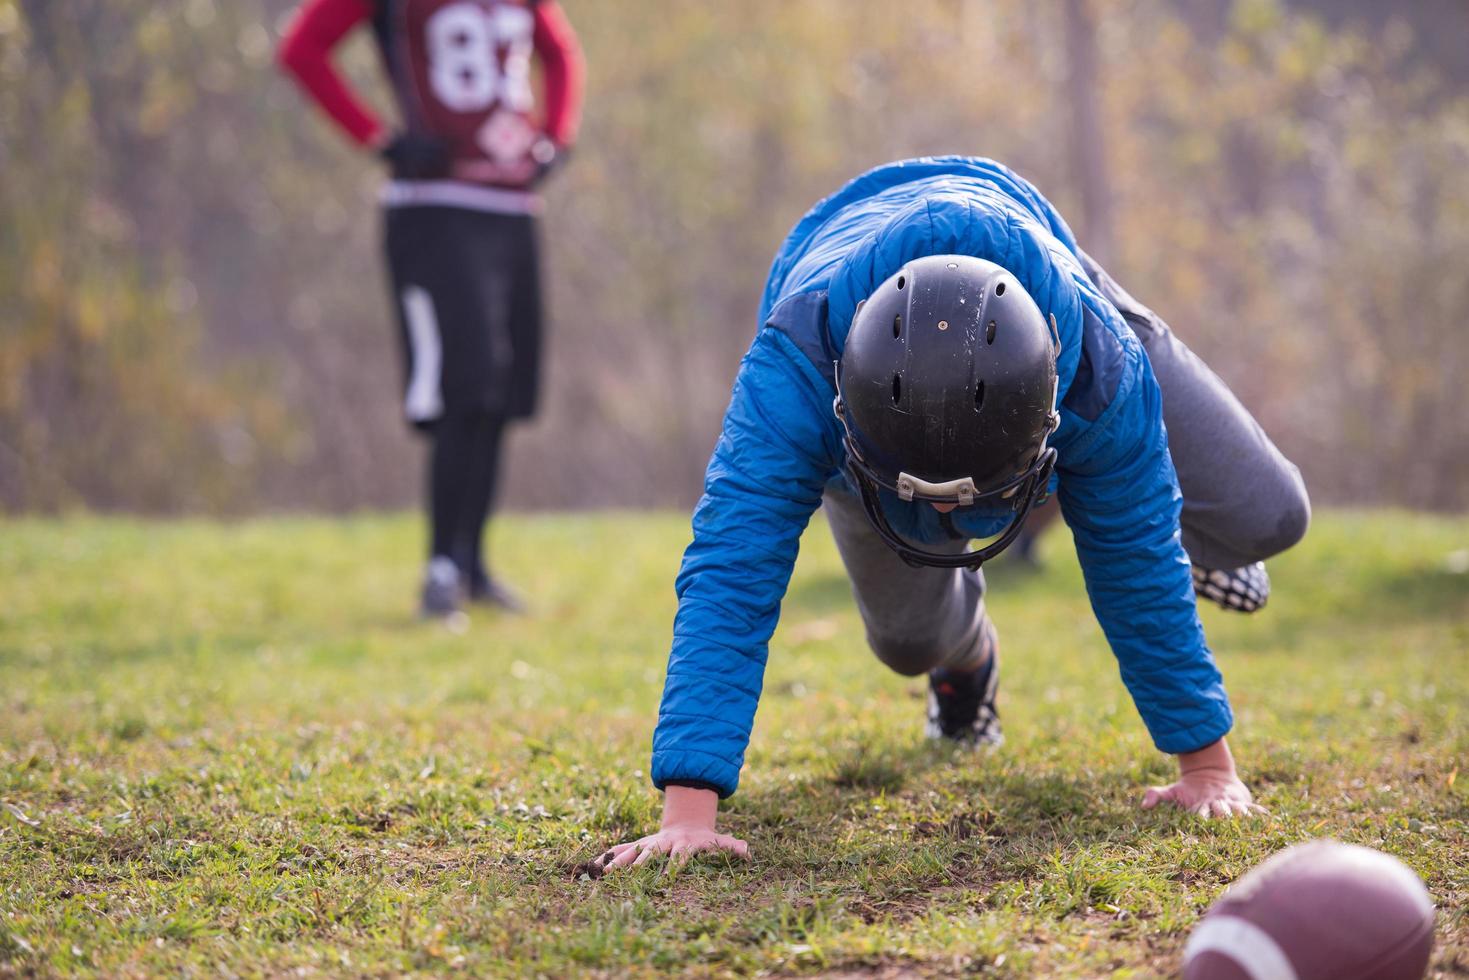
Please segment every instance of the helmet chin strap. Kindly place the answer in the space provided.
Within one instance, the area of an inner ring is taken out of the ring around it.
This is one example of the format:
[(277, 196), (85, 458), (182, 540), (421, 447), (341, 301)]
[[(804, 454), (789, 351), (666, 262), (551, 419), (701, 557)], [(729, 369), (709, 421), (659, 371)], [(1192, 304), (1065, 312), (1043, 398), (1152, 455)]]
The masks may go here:
[[(1056, 449), (1046, 445), (1047, 437), (1059, 427), (1060, 417), (1056, 409), (1058, 379), (1052, 378), (1052, 409), (1047, 418), (1047, 430), (1040, 443), (1040, 452), (1025, 472), (1003, 486), (980, 493), (969, 476), (941, 483), (932, 483), (900, 471), (895, 484), (888, 484), (876, 473), (869, 469), (848, 419), (841, 391), (841, 362), (834, 364), (836, 394), (833, 400), (833, 410), (843, 429), (843, 445), (847, 455), (846, 470), (859, 489), (865, 512), (880, 538), (908, 564), (914, 567), (966, 568), (977, 569), (1000, 554), (1014, 542), (1034, 505), (1046, 495), (1057, 457)], [(949, 497), (960, 507), (978, 502), (1001, 501), (1009, 504), (1014, 516), (1001, 535), (982, 548), (957, 554), (934, 552), (917, 547), (898, 535), (882, 511), (879, 490), (883, 486), (889, 486), (905, 503), (920, 499), (943, 502)], [(1053, 337), (1059, 346), (1053, 315), (1051, 323)]]
[(908, 564), (915, 567), (965, 568), (978, 569), (984, 562), (994, 559), (1014, 542), (1035, 503), (1045, 496), (1057, 455), (1054, 448), (1047, 448), (1020, 485), (1010, 496), (1014, 516), (999, 537), (980, 549), (954, 554), (929, 551), (915, 546), (896, 533), (882, 509), (878, 485), (849, 454), (848, 472), (859, 489), (865, 511), (871, 524), (882, 540)]

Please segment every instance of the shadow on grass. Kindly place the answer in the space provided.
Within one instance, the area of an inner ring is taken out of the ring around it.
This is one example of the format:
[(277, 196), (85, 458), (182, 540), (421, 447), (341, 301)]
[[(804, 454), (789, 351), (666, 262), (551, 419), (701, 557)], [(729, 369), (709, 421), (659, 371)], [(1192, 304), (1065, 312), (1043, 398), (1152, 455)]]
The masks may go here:
[(1419, 567), (1366, 576), (1361, 591), (1344, 604), (1369, 612), (1373, 620), (1388, 619), (1394, 621), (1448, 620), (1462, 624), (1469, 609), (1469, 575), (1452, 573), (1446, 569)]
[[(816, 836), (834, 820), (849, 819), (882, 798), (900, 800), (908, 810), (923, 796), (939, 802), (920, 805), (952, 820), (966, 814), (999, 837), (1039, 834), (1054, 840), (1058, 823), (1065, 823), (1078, 845), (1115, 830), (1114, 788), (1135, 783), (1137, 774), (1129, 769), (1093, 772), (1078, 778), (1003, 767), (969, 753), (923, 742), (897, 747), (875, 747), (861, 742), (835, 754), (812, 775), (786, 783), (779, 790), (761, 786), (744, 791), (730, 802), (729, 813), (757, 825)], [(940, 770), (960, 767), (960, 786)]]
[[(908, 921), (951, 905), (982, 906), (1018, 888), (1046, 880), (1057, 868), (1085, 862), (1091, 846), (1135, 833), (1119, 810), (1116, 785), (1134, 781), (1137, 773), (1122, 769), (1091, 772), (1078, 778), (1002, 767), (993, 762), (923, 744), (886, 748), (857, 744), (839, 752), (802, 778), (748, 788), (729, 802), (722, 821), (727, 832), (749, 840), (758, 851), (758, 867), (720, 866), (708, 882), (729, 874), (755, 876), (737, 890), (749, 902), (751, 886), (803, 907), (815, 900), (867, 922)], [(1088, 904), (1088, 893), (1065, 901), (1078, 909)], [(957, 778), (939, 770), (969, 765)]]

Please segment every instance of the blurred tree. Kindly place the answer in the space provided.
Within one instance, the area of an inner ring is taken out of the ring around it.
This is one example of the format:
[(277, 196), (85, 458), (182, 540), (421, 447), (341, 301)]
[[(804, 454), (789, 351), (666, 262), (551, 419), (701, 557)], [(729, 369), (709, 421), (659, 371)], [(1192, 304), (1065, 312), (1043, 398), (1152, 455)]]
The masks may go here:
[(1151, 3), (1157, 26), (1149, 35), (1129, 37), (1171, 68), (1167, 87), (1136, 75), (1123, 99), (1142, 108), (1138, 139), (1127, 141), (1118, 186), (1125, 271), (1161, 289), (1154, 302), (1241, 394), (1304, 469), (1317, 496), (1325, 500), (1394, 501), (1422, 506), (1463, 507), (1469, 500), (1466, 454), (1451, 447), (1469, 445), (1469, 417), (1451, 408), (1452, 376), (1469, 368), (1469, 348), (1455, 324), (1469, 311), (1452, 269), (1464, 261), (1465, 201), (1453, 174), (1466, 172), (1469, 102), (1413, 54), (1413, 36), (1404, 27), (1385, 37), (1331, 31), (1272, 0), (1239, 0), (1218, 46), (1200, 50), (1194, 37), (1169, 23), (1164, 2)]
[(120, 107), (139, 90), (112, 80), (112, 62), (92, 57), (99, 31), (117, 29), (101, 3), (35, 3), (28, 0), (24, 9), (0, 2), (0, 212), (8, 217), (0, 225), (0, 502), (11, 507), (52, 508), (79, 504), (159, 510), (237, 508), (253, 504), (260, 442), (285, 430), (282, 410), (254, 392), (257, 370), (243, 360), (208, 368), (199, 358), (198, 290), (166, 247), (152, 247), (142, 173), (147, 169), (146, 147)]
[[(949, 151), (997, 156), (1034, 180), (1077, 224), (1085, 244), (1213, 363), (1305, 469), (1318, 498), (1459, 507), (1469, 503), (1469, 414), (1459, 409), (1469, 291), (1459, 270), (1469, 264), (1469, 108), (1461, 89), (1425, 58), (1424, 34), (1458, 14), (1389, 19), (1370, 37), (1349, 16), (1328, 24), (1274, 0), (921, 0), (748, 0), (742, 4), (563, 0), (588, 52), (591, 90), (581, 147), (548, 192), (547, 241), (552, 330), (546, 414), (515, 441), (510, 498), (537, 506), (687, 503), (697, 492), (770, 259), (785, 232), (810, 204), (864, 168), (900, 156)], [(400, 506), (413, 499), (418, 459), (389, 398), (398, 381), (377, 258), (376, 162), (358, 157), (314, 118), (270, 62), (288, 0), (0, 0), (0, 506), (18, 510), (75, 504), (148, 510)], [(372, 91), (375, 53), (365, 36), (347, 51), (346, 66)]]

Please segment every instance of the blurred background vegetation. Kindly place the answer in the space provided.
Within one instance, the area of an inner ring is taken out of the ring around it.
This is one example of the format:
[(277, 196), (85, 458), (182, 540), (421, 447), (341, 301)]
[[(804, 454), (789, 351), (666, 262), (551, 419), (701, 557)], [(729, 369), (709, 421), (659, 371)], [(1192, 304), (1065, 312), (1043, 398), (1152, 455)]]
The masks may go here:
[[(1455, 0), (1384, 4), (1359, 0), (762, 0), (562, 0), (586, 48), (590, 82), (581, 146), (550, 192), (545, 232), (553, 336), (544, 412), (514, 438), (509, 502), (529, 506), (686, 504), (696, 496), (738, 360), (753, 334), (757, 298), (773, 250), (806, 207), (864, 168), (898, 157), (947, 152), (994, 155), (1033, 179), (1067, 213), (1087, 246), (1222, 374), (1305, 472), (1317, 502), (1386, 502), (1447, 509), (1469, 505), (1469, 339), (1469, 7)], [(289, 0), (0, 0), (0, 509), (234, 513), (281, 507), (335, 510), (408, 504), (417, 499), (421, 456), (399, 420), (394, 345), (378, 257), (377, 164), (351, 151), (272, 66)], [(367, 35), (345, 49), (344, 64), (387, 107)]]

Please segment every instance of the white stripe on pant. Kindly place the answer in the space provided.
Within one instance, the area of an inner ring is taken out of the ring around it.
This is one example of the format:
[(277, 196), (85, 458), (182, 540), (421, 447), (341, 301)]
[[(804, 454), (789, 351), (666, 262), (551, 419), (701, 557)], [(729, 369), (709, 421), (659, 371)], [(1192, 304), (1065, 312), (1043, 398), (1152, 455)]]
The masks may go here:
[(436, 420), (443, 414), (442, 385), (442, 347), (438, 321), (431, 295), (420, 286), (409, 286), (403, 289), (401, 297), (409, 337), (411, 374), (405, 397), (404, 410), (408, 420), (416, 423)]

